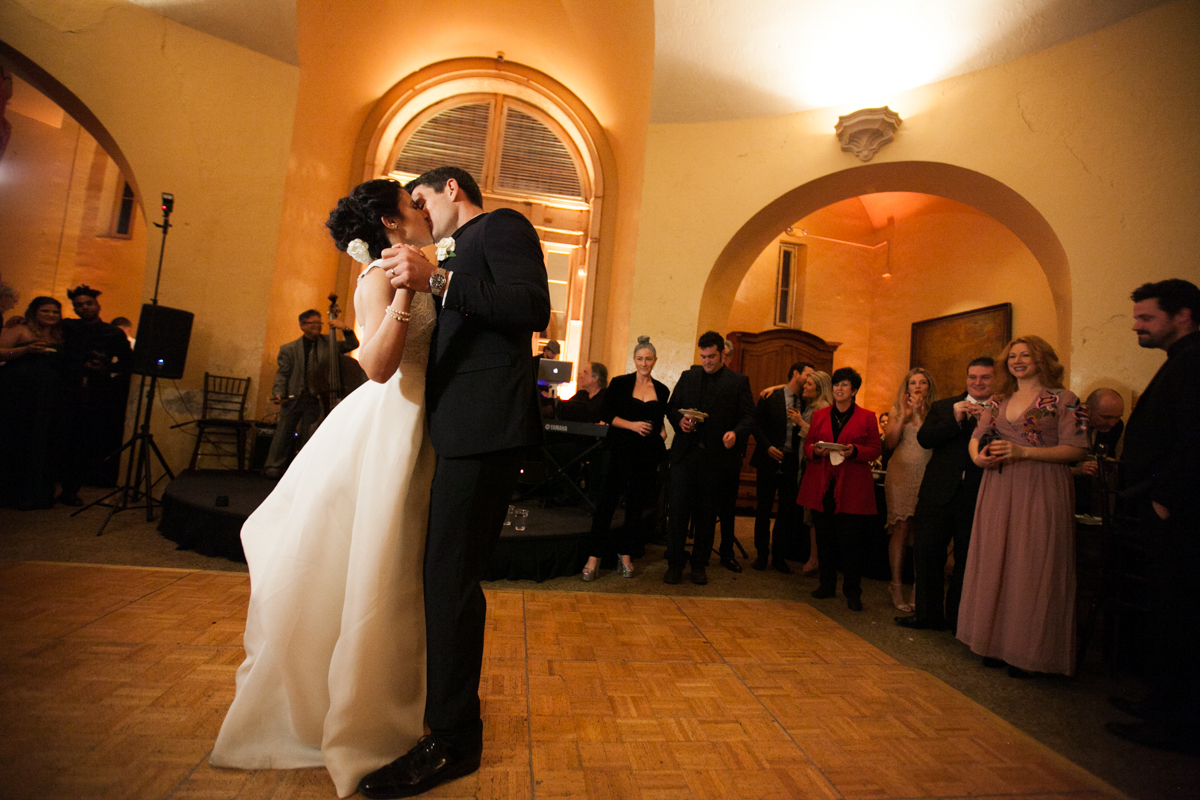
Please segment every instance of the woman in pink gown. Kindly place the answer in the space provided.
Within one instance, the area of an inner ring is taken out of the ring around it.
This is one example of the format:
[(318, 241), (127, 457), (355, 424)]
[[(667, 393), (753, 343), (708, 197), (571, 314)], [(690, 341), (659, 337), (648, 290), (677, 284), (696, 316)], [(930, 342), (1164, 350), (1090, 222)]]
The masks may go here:
[(1075, 567), (1073, 486), (1068, 464), (1086, 456), (1086, 416), (1076, 395), (1062, 387), (1063, 369), (1050, 345), (1037, 336), (1028, 336), (1012, 340), (996, 361), (1003, 366), (993, 401), (983, 413), (969, 446), (974, 462), (985, 469), (976, 507), (956, 636), (994, 667), (1006, 662), (1013, 677), (1027, 677), (1030, 672), (1073, 674), (1075, 663)]

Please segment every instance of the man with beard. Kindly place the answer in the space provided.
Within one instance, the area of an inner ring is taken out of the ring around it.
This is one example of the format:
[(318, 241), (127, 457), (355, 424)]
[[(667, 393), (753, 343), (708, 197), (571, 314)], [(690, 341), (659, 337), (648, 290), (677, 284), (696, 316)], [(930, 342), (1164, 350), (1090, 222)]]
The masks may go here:
[(1149, 627), (1146, 679), (1149, 692), (1140, 703), (1112, 697), (1113, 705), (1144, 720), (1143, 724), (1107, 723), (1108, 730), (1123, 738), (1158, 749), (1200, 753), (1200, 599), (1194, 583), (1200, 569), (1200, 497), (1200, 430), (1195, 423), (1200, 412), (1200, 289), (1188, 281), (1173, 279), (1143, 285), (1132, 293), (1134, 325), (1140, 347), (1165, 350), (1168, 358), (1143, 392), (1128, 421), (1122, 458), (1122, 496), (1129, 514), (1138, 518), (1146, 550)]

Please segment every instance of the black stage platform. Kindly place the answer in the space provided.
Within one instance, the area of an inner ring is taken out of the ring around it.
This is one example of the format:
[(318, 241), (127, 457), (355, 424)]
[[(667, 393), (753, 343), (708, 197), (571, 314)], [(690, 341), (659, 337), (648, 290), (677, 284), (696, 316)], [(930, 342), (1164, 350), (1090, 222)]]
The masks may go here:
[[(183, 549), (244, 563), (245, 559), (239, 536), (242, 523), (266, 497), (278, 482), (256, 473), (225, 470), (190, 470), (182, 473), (166, 487), (163, 497), (163, 515), (159, 525), (159, 532)], [(520, 532), (506, 524), (492, 559), (486, 580), (533, 580), (538, 582), (579, 571), (586, 559), (583, 549), (585, 536), (591, 525), (591, 515), (580, 507), (542, 508), (539, 500), (516, 504), (529, 511), (526, 531)]]

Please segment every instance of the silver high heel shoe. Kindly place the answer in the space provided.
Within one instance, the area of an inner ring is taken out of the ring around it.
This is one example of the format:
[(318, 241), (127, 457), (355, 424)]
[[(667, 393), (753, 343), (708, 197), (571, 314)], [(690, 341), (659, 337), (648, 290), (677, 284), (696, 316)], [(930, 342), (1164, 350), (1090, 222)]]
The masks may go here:
[(622, 578), (630, 578), (634, 577), (634, 570), (632, 564), (627, 565), (621, 560), (619, 555), (618, 558), (619, 564), (618, 569)]
[(598, 568), (589, 568), (585, 566), (582, 571), (581, 577), (584, 582), (592, 582), (597, 578)]

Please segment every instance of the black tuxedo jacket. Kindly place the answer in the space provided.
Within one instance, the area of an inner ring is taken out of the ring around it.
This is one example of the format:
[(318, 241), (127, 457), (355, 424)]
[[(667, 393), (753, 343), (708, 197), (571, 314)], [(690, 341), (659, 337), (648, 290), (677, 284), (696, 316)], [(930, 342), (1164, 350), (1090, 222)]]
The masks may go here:
[(933, 451), (925, 470), (918, 497), (918, 505), (942, 505), (948, 502), (962, 483), (966, 496), (973, 498), (977, 495), (983, 471), (971, 461), (967, 447), (977, 423), (975, 417), (967, 416), (961, 424), (954, 418), (953, 405), (968, 396), (964, 393), (953, 397), (935, 401), (918, 432), (918, 441), (921, 446)]
[(1168, 357), (1143, 392), (1131, 414), (1125, 430), (1125, 442), (1121, 457), (1122, 467), (1122, 487), (1126, 500), (1135, 503), (1133, 512), (1150, 516), (1150, 501), (1157, 502), (1170, 510), (1170, 521), (1177, 525), (1195, 525), (1200, 519), (1200, 433), (1196, 420), (1200, 410), (1200, 332), (1193, 332), (1177, 340), (1168, 350)]
[(432, 342), (426, 384), (427, 415), (432, 445), (440, 457), (463, 457), (536, 444), (542, 441), (531, 346), (531, 333), (545, 329), (550, 319), (550, 298), (541, 246), (535, 229), (522, 215), (510, 209), (500, 209), (471, 219), (454, 233), (456, 255), (441, 264), (453, 274), (440, 309)]
[[(760, 400), (756, 406), (754, 436), (757, 445), (751, 459), (751, 465), (758, 469), (766, 468), (773, 469), (780, 465), (768, 455), (768, 448), (774, 446), (782, 451), (787, 441), (786, 395), (784, 389), (779, 389), (766, 398)], [(797, 443), (797, 451), (802, 450), (803, 442), (802, 437)]]
[[(754, 426), (754, 405), (748, 377), (725, 367), (709, 377), (710, 389), (706, 394), (703, 390), (704, 369), (696, 364), (682, 374), (671, 396), (668, 407), (668, 419), (676, 431), (670, 453), (672, 463), (703, 450), (721, 466), (736, 467), (740, 464), (748, 437)], [(682, 409), (697, 409), (710, 415), (692, 434), (681, 429)], [(731, 430), (737, 434), (737, 442), (733, 448), (726, 449), (722, 441), (724, 433)]]

